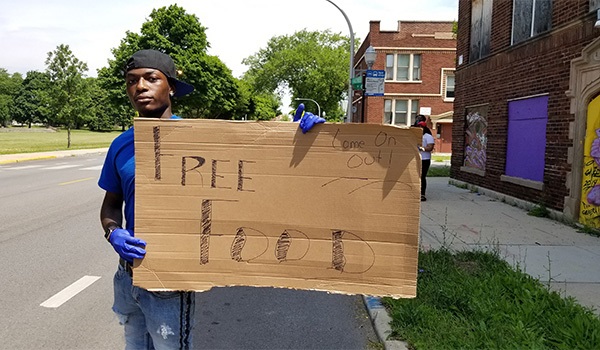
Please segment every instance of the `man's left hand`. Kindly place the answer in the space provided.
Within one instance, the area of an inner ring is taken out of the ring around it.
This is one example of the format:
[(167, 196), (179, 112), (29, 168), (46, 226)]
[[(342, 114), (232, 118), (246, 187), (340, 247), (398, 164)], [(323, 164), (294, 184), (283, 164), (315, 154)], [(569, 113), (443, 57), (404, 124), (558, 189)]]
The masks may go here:
[(325, 119), (313, 114), (314, 113), (304, 111), (304, 104), (300, 104), (297, 109), (294, 116), (293, 121), (297, 121), (300, 120), (300, 127), (303, 133), (307, 132), (316, 124), (325, 122)]

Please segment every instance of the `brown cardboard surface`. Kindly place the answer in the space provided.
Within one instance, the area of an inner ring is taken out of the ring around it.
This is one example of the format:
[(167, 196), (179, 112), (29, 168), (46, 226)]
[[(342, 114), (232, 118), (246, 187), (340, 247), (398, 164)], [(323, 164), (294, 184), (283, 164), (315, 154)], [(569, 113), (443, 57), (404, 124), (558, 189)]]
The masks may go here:
[(136, 173), (135, 234), (147, 242), (145, 258), (134, 269), (134, 284), (150, 290), (187, 290), (204, 291), (216, 286), (262, 286), (317, 290), (339, 293), (399, 297), (415, 297), (416, 286), (420, 208), (420, 159), (417, 146), (421, 141), (422, 130), (370, 124), (320, 124), (304, 135), (295, 122), (249, 122), (202, 120), (163, 120), (139, 118), (134, 121)]

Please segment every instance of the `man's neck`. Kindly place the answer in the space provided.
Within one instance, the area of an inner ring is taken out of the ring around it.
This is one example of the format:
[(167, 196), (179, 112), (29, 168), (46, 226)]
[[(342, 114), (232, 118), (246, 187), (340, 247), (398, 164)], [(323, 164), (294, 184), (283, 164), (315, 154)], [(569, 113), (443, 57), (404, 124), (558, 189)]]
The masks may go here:
[(162, 111), (157, 110), (147, 113), (143, 114), (145, 115), (140, 114), (140, 117), (145, 118), (154, 118), (165, 119), (169, 119), (171, 118), (173, 114), (170, 107), (168, 107)]

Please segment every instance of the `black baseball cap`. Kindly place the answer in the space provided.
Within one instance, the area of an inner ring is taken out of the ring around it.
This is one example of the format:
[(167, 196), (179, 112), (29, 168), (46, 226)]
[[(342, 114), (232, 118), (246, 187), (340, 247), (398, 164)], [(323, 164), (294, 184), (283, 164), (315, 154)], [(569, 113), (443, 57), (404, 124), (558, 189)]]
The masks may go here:
[(176, 71), (174, 62), (170, 56), (159, 51), (150, 49), (138, 51), (132, 55), (126, 63), (123, 71), (124, 76), (130, 70), (138, 68), (152, 68), (161, 71), (175, 86), (175, 92), (174, 97), (184, 96), (194, 91), (194, 87), (191, 85), (177, 79)]

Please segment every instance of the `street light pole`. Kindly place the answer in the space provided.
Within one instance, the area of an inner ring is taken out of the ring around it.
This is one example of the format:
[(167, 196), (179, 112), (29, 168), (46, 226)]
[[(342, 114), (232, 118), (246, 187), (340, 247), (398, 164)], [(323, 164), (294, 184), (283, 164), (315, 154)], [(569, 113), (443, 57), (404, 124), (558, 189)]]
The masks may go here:
[(306, 100), (311, 101), (316, 104), (316, 105), (318, 109), (318, 116), (322, 117), (321, 115), (321, 111), (320, 106), (315, 100), (307, 98), (296, 98), (294, 99), (298, 101), (301, 100)]
[(325, 0), (330, 3), (338, 9), (343, 15), (348, 25), (350, 33), (350, 55), (349, 74), (349, 78), (348, 85), (349, 83), (348, 94), (348, 107), (347, 111), (346, 122), (349, 123), (352, 121), (352, 106), (353, 90), (351, 80), (354, 75), (354, 35), (351, 23), (345, 12), (337, 5), (331, 0)]
[[(366, 50), (364, 55), (365, 61), (367, 65), (367, 71), (371, 70), (373, 65), (376, 60), (377, 53), (371, 44)], [(364, 72), (362, 78), (362, 85), (363, 83), (362, 92), (362, 99), (361, 123), (365, 123), (365, 111), (367, 98), (366, 91), (366, 72)]]

